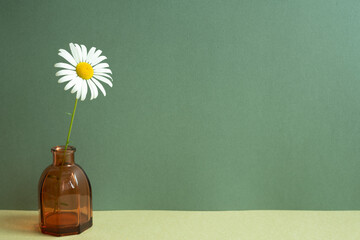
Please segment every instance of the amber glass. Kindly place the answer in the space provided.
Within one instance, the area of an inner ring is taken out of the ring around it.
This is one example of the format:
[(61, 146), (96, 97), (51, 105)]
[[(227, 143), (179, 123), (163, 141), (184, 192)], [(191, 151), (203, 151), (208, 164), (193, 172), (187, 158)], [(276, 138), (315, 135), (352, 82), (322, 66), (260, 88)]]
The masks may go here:
[(53, 156), (53, 164), (47, 167), (43, 172), (39, 182), (39, 198), (40, 220), (40, 228), (43, 233), (59, 236), (78, 234), (84, 231), (92, 226), (92, 195), (90, 182), (86, 174), (80, 166), (74, 163), (74, 153), (76, 149), (70, 145), (65, 152), (65, 146), (58, 146), (51, 149)]

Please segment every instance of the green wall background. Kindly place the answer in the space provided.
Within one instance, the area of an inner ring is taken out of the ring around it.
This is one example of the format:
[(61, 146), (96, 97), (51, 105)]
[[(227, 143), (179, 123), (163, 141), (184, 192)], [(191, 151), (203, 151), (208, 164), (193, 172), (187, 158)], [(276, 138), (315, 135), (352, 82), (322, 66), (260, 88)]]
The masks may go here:
[(258, 209), (314, 209), (319, 210), (360, 209), (360, 67), (360, 1), (217, 1), (213, 0), (181, 1), (170, 0), (142, 1), (0, 1), (0, 76), (1, 124), (0, 209), (37, 209), (37, 183), (43, 169), (52, 162), (50, 147), (65, 143), (70, 118), (64, 113), (72, 111), (75, 96), (63, 90), (64, 85), (58, 84), (53, 65), (62, 59), (56, 54), (59, 48), (67, 48), (70, 41), (102, 49), (113, 71), (114, 88), (106, 87), (108, 96), (79, 103), (72, 135), (72, 144), (77, 147), (76, 160), (87, 172), (92, 183), (94, 210), (123, 209), (221, 210)]

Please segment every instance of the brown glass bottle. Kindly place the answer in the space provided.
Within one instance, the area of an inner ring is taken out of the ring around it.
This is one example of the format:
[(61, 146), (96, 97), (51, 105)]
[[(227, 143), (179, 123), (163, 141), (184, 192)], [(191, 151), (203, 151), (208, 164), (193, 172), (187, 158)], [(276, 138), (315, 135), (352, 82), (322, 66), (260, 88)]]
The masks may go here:
[(43, 172), (39, 182), (39, 198), (40, 220), (40, 228), (43, 233), (59, 236), (78, 234), (84, 231), (92, 226), (92, 195), (90, 182), (86, 174), (80, 166), (74, 163), (74, 153), (76, 149), (69, 145), (66, 151), (64, 146), (52, 147), (53, 159), (53, 164), (47, 167)]

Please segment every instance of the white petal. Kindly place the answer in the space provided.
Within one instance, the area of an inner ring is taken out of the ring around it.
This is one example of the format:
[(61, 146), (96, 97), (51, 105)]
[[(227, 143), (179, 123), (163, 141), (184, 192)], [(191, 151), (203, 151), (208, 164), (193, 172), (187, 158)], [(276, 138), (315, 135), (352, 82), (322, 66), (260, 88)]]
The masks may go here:
[(98, 91), (96, 86), (90, 78), (89, 80), (87, 80), (90, 87), (91, 85), (92, 89), (93, 87), (94, 95), (93, 99), (96, 99), (98, 95)]
[(103, 68), (101, 69), (94, 69), (94, 73), (108, 73), (112, 74), (112, 71), (109, 69)]
[(77, 91), (76, 98), (79, 99), (81, 95), (81, 87), (80, 90)]
[(76, 81), (75, 85), (71, 91), (71, 93), (73, 93), (78, 92), (81, 88), (82, 82), (83, 80), (81, 78), (77, 77), (75, 81)]
[(89, 60), (91, 61), (89, 62), (92, 66), (94, 64), (92, 64), (94, 60), (95, 60), (99, 57), (102, 52), (101, 50), (97, 50)]
[(90, 79), (93, 81), (103, 94), (105, 96), (106, 96), (106, 92), (104, 88), (99, 81), (98, 81), (94, 78)]
[(107, 84), (111, 87), (113, 86), (112, 82), (108, 79), (102, 76), (101, 76), (97, 75), (99, 76), (94, 76), (92, 77), (103, 82)]
[[(82, 81), (79, 81), (77, 85), (76, 99), (77, 98), (78, 100), (81, 96), (81, 91)], [(78, 79), (83, 80), (81, 78)]]
[(76, 63), (75, 67), (80, 61), (79, 58), (75, 45), (72, 43), (69, 44), (72, 55), (73, 56)]
[(108, 59), (104, 56), (101, 56), (95, 59), (93, 59), (92, 63), (92, 67), (93, 66), (101, 62), (106, 59)]
[(101, 64), (97, 64), (97, 65), (93, 67), (93, 69), (97, 69), (109, 67), (110, 66), (106, 63), (99, 63)]
[(113, 82), (113, 78), (108, 74), (104, 73), (95, 73), (94, 76), (100, 75), (103, 76), (110, 78)]
[(66, 75), (62, 77), (58, 80), (58, 83), (63, 83), (71, 80), (75, 78), (76, 78), (77, 75), (75, 74), (73, 75)]
[(92, 47), (89, 51), (87, 55), (87, 57), (86, 62), (90, 63), (90, 61), (89, 61), (92, 57), (95, 52), (96, 48), (94, 47)]
[(86, 97), (87, 93), (87, 84), (85, 79), (82, 84), (81, 91), (81, 101), (84, 101)]
[(76, 84), (76, 79), (71, 80), (69, 83), (68, 82), (64, 88), (65, 92), (66, 91), (72, 87)]
[(77, 64), (73, 56), (68, 52), (66, 50), (60, 49), (58, 55), (62, 57), (66, 60), (71, 64), (74, 66), (78, 65)]
[(90, 85), (90, 79), (85, 81), (87, 82), (87, 86), (88, 84), (90, 91), (90, 96), (91, 94), (90, 99), (91, 101), (94, 97), (94, 91), (92, 87), (92, 85)]
[(61, 70), (59, 71), (54, 75), (58, 76), (67, 75), (71, 75), (76, 74), (76, 72), (72, 70)]
[(83, 60), (83, 62), (86, 62), (87, 56), (87, 49), (85, 45), (81, 45)]
[(75, 45), (77, 52), (77, 53), (79, 57), (79, 61), (82, 62), (83, 62), (83, 58), (82, 51), (81, 47), (77, 44), (75, 44)]
[(75, 70), (75, 67), (69, 64), (65, 63), (57, 63), (53, 66), (55, 67), (68, 69), (73, 70)]

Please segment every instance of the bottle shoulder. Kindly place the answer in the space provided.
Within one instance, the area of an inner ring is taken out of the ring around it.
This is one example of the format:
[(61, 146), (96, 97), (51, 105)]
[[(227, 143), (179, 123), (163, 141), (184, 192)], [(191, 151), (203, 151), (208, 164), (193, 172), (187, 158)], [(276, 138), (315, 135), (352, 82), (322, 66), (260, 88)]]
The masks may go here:
[(74, 179), (77, 181), (88, 182), (89, 184), (89, 180), (85, 172), (80, 166), (76, 164), (71, 164), (73, 165), (69, 165), (59, 166), (49, 165), (43, 172), (38, 183), (41, 184), (46, 181), (54, 179), (65, 181), (69, 180), (70, 179)]

